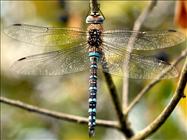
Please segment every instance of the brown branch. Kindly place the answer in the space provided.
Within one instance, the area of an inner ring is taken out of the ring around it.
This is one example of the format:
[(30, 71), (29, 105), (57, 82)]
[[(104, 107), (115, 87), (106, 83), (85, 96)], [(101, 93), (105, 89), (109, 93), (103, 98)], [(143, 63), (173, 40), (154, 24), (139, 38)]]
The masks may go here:
[(173, 62), (170, 67), (169, 67), (162, 72), (161, 71), (160, 75), (157, 75), (157, 78), (153, 80), (151, 80), (153, 81), (149, 83), (146, 87), (141, 90), (141, 91), (134, 99), (131, 103), (126, 110), (126, 113), (128, 113), (140, 100), (152, 87), (160, 81), (162, 77), (166, 75), (172, 68), (173, 67), (174, 67), (183, 59), (187, 56), (187, 49), (183, 51), (179, 57), (175, 60)]
[[(157, 4), (157, 0), (151, 0), (150, 4), (149, 4), (146, 8), (140, 15), (137, 19), (134, 24), (133, 30), (138, 31), (139, 31), (143, 23), (148, 16), (156, 5)], [(128, 63), (126, 63), (125, 65), (124, 63), (124, 68), (127, 69), (127, 71), (125, 71), (124, 75), (123, 86), (122, 103), (123, 103), (122, 106), (123, 110), (125, 111), (128, 105), (128, 101), (129, 95), (128, 96), (129, 92), (128, 90), (129, 86), (128, 75), (129, 71), (128, 73)], [(134, 32), (136, 33), (133, 33), (129, 40), (127, 48), (128, 52), (132, 53), (132, 48), (135, 42), (135, 40), (138, 34), (138, 32)], [(126, 61), (127, 62), (129, 61), (130, 57), (131, 56), (127, 56)]]
[(159, 129), (162, 125), (167, 119), (175, 108), (179, 102), (184, 96), (185, 98), (184, 91), (187, 81), (187, 57), (185, 63), (186, 64), (184, 64), (178, 84), (177, 88), (174, 95), (173, 96), (169, 103), (158, 117), (149, 125), (144, 129), (135, 135), (131, 140), (140, 140), (144, 139), (152, 134)]
[(122, 110), (118, 96), (117, 91), (111, 76), (109, 73), (104, 73), (105, 78), (108, 88), (110, 92), (110, 94), (112, 98), (115, 108), (115, 109), (117, 113), (118, 119), (120, 123), (122, 133), (128, 138), (132, 137), (134, 134), (133, 130), (130, 128), (128, 124), (124, 115), (123, 114)]
[[(14, 99), (9, 99), (5, 97), (0, 97), (0, 102), (6, 104), (23, 109), (27, 111), (33, 112), (39, 114), (51, 117), (56, 119), (65, 120), (71, 122), (73, 122), (83, 124), (88, 124), (88, 119), (84, 117), (77, 116), (64, 113), (54, 112), (56, 111), (51, 111), (47, 109), (41, 108), (31, 105), (24, 103), (20, 101), (12, 100)], [(102, 120), (97, 119), (97, 121), (96, 121), (98, 126), (113, 128), (118, 129), (120, 128), (118, 123), (116, 121), (112, 121)]]

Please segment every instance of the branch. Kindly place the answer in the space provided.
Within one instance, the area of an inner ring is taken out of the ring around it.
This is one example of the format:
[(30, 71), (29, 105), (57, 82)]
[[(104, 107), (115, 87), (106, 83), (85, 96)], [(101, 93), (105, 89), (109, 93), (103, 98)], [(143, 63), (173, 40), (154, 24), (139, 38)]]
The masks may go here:
[[(150, 4), (146, 7), (146, 8), (140, 15), (137, 19), (134, 24), (133, 30), (138, 31), (139, 31), (143, 23), (147, 17), (151, 12), (156, 5), (157, 4), (157, 0), (151, 0)], [(128, 104), (128, 100), (129, 92), (128, 90), (129, 86), (128, 75), (129, 71), (128, 73), (128, 63), (126, 63), (125, 65), (124, 63), (124, 68), (127, 69), (127, 70), (124, 74), (123, 87), (122, 102), (123, 104), (122, 107), (124, 111), (127, 108)], [(127, 48), (128, 52), (132, 53), (132, 46), (134, 45), (136, 37), (137, 37), (138, 33), (139, 32), (134, 32), (136, 33), (133, 33), (129, 40)], [(128, 62), (130, 58), (130, 56), (127, 56), (126, 60), (128, 60), (125, 62)]]
[(132, 109), (140, 100), (152, 87), (160, 81), (162, 77), (166, 75), (172, 68), (173, 67), (175, 67), (181, 60), (187, 56), (187, 49), (183, 51), (179, 57), (175, 60), (174, 61), (171, 65), (171, 66), (166, 69), (158, 75), (157, 76), (154, 80), (153, 79), (151, 83), (150, 81), (150, 85), (149, 83), (145, 88), (144, 87), (141, 91), (134, 99), (131, 103), (126, 110), (126, 114), (127, 113), (131, 110), (132, 110)]
[(104, 72), (105, 79), (112, 98), (115, 108), (115, 109), (117, 113), (118, 118), (120, 123), (122, 133), (128, 138), (132, 137), (134, 134), (133, 130), (130, 128), (128, 124), (124, 115), (123, 114), (122, 110), (118, 96), (117, 91), (111, 76), (109, 73), (106, 73)]
[[(20, 101), (16, 101), (11, 99), (9, 99), (5, 97), (0, 97), (0, 102), (16, 107), (20, 108), (24, 110), (36, 113), (47, 116), (57, 119), (64, 120), (77, 123), (84, 124), (88, 124), (88, 119), (84, 117), (81, 117), (73, 115), (62, 113), (57, 112), (48, 110), (43, 108), (41, 108), (31, 105), (24, 103)], [(97, 121), (96, 121), (98, 126), (113, 128), (119, 129), (120, 128), (118, 123), (116, 121), (112, 121), (102, 120), (97, 119)]]
[(187, 57), (185, 63), (186, 64), (184, 64), (178, 84), (177, 88), (174, 95), (173, 96), (169, 103), (158, 117), (149, 125), (144, 129), (135, 135), (131, 140), (140, 140), (144, 139), (152, 134), (159, 129), (162, 125), (167, 119), (175, 108), (176, 106), (179, 102), (181, 98), (185, 97), (184, 92), (185, 87), (187, 82)]

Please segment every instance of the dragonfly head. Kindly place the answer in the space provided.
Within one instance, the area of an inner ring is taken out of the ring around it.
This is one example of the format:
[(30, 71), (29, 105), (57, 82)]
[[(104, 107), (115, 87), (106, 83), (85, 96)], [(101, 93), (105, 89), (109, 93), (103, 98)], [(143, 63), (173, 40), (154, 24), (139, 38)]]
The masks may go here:
[(91, 13), (88, 17), (87, 15), (86, 22), (86, 23), (95, 24), (102, 24), (104, 22), (104, 18), (101, 14), (100, 16), (100, 13), (96, 12)]

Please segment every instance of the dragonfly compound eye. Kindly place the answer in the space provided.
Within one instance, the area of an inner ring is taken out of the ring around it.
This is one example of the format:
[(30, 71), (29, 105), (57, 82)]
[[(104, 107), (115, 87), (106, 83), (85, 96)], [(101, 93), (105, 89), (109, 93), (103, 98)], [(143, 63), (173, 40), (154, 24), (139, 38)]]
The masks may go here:
[(91, 16), (87, 16), (86, 21), (86, 23), (95, 24), (102, 24), (104, 21), (104, 17), (102, 16), (97, 15), (93, 15)]

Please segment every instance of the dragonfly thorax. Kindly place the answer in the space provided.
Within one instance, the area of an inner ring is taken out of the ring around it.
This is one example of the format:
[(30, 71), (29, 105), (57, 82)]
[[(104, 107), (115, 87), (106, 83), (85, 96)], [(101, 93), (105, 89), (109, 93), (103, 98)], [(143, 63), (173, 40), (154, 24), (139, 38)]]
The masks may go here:
[(99, 47), (102, 43), (101, 35), (101, 31), (97, 29), (90, 29), (88, 33), (89, 35), (88, 39), (88, 43), (90, 46)]

